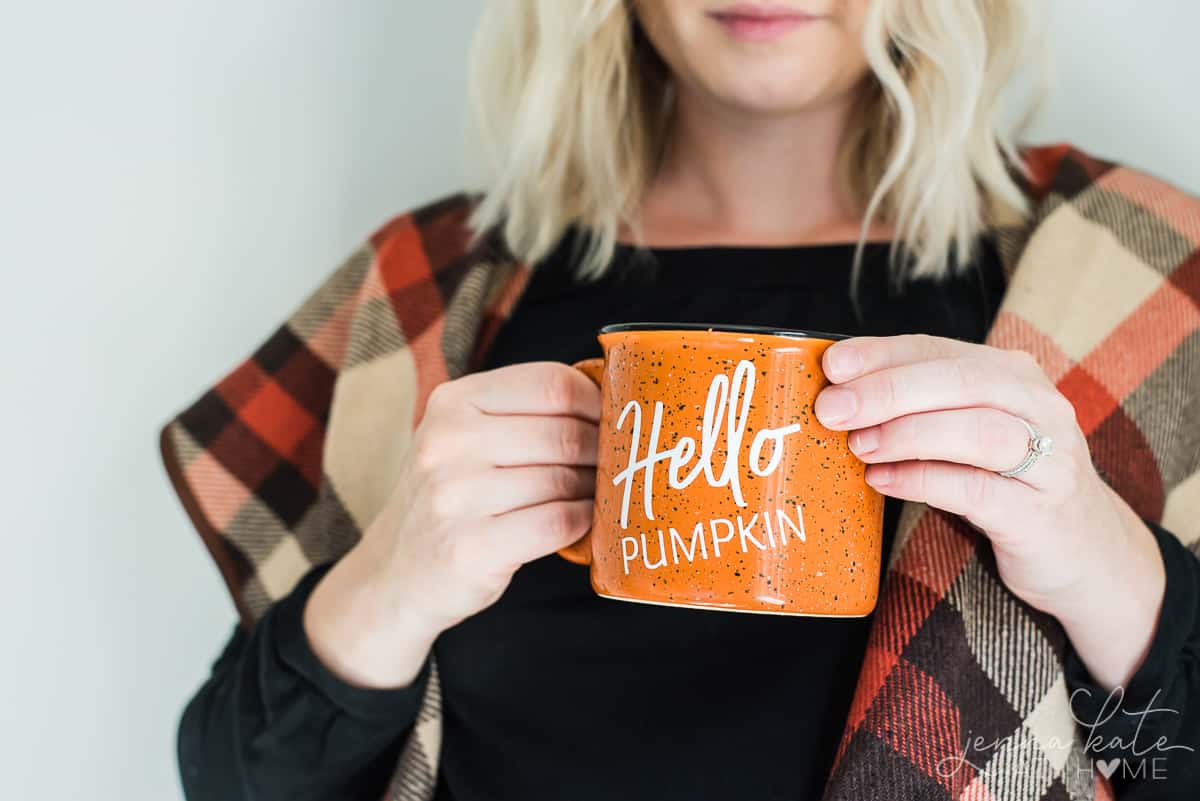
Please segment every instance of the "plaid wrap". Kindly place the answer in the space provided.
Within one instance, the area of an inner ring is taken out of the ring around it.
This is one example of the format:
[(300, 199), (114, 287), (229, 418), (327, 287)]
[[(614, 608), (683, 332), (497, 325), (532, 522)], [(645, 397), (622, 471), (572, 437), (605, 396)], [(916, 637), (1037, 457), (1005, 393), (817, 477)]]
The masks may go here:
[[(170, 479), (219, 567), (246, 627), (289, 591), (311, 565), (335, 559), (352, 546), (386, 499), (432, 386), (472, 370), (525, 287), (529, 272), (490, 237), (472, 245), (465, 224), (472, 200), (461, 194), (396, 218), (370, 237), (258, 350), (163, 428), (160, 445)], [(1143, 516), (1162, 524), (1195, 549), (1200, 538), (1200, 202), (1151, 177), (1060, 145), (1025, 150), (1032, 217), (999, 208), (993, 221), (1010, 286), (986, 343), (1029, 351), (1074, 405), (1100, 475)], [(905, 505), (851, 709), (825, 799), (989, 799), (1015, 801), (1111, 797), (1108, 785), (1092, 768), (1070, 713), (1062, 663), (1065, 638), (1056, 621), (1015, 599), (1000, 582), (987, 542), (958, 517), (912, 502)], [(440, 698), (435, 666), (419, 719), (386, 796), (394, 801), (427, 800), (433, 793), (441, 735)], [(995, 745), (951, 770), (974, 737)]]

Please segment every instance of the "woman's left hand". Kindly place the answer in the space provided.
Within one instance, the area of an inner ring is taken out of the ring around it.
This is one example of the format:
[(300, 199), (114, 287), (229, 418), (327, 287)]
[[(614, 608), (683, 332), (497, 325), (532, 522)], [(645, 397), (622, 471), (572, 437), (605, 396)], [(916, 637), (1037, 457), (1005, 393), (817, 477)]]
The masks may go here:
[[(924, 335), (859, 337), (837, 342), (826, 350), (822, 365), (832, 384), (819, 394), (814, 409), (822, 425), (834, 430), (849, 430), (849, 447), (867, 464), (866, 480), (884, 494), (924, 503), (962, 516), (991, 540), (1002, 580), (1021, 600), (1058, 618), (1096, 680), (1121, 685), (1140, 663), (1151, 638), (1163, 594), (1164, 573), (1156, 541), (1141, 519), (1098, 475), (1072, 405), (1028, 353)], [(1054, 449), (1017, 477), (1000, 476), (1026, 457), (1030, 436), (1021, 419), (1052, 439)], [(1089, 653), (1092, 639), (1108, 650), (1125, 633), (1124, 659)]]

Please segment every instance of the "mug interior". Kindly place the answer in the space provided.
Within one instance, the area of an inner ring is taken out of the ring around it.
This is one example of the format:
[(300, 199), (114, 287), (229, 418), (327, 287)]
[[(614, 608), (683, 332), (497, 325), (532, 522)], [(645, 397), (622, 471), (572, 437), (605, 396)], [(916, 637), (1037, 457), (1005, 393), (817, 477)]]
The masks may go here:
[(622, 333), (660, 331), (664, 332), (681, 331), (700, 331), (716, 333), (725, 333), (776, 336), (798, 339), (813, 339), (836, 340), (850, 339), (851, 335), (836, 333), (773, 327), (742, 325), (731, 325), (711, 323), (669, 323), (647, 322), (630, 322), (606, 325), (599, 330), (599, 335)]

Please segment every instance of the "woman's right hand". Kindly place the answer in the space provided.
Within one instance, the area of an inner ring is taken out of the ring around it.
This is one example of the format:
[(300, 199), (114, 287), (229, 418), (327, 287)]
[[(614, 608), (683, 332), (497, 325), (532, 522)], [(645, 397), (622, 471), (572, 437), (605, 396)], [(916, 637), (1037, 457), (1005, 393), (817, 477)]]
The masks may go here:
[(534, 362), (474, 373), (435, 387), (400, 470), (400, 478), (387, 503), (356, 546), (320, 580), (305, 608), (304, 626), (314, 652), (339, 677), (356, 686), (381, 688), (406, 686), (417, 676), (435, 638), (444, 630), (497, 601), (520, 566), (577, 541), (590, 527), (595, 474), (600, 392), (590, 379), (571, 367), (555, 362)]

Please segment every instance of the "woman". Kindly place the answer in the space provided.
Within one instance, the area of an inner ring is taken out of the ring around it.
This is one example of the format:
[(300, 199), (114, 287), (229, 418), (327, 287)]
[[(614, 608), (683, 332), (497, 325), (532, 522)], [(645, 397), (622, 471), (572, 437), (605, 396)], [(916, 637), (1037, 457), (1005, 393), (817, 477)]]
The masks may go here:
[[(164, 430), (164, 455), (183, 499), (227, 577), (244, 620), (181, 721), (180, 760), (188, 799), (424, 798), (455, 799), (1079, 798), (1115, 787), (1122, 799), (1182, 797), (1200, 776), (1190, 750), (1199, 740), (1200, 564), (1179, 538), (1196, 539), (1197, 294), (1194, 202), (1156, 181), (1060, 150), (1017, 151), (1000, 126), (998, 95), (1027, 44), (1033, 2), (860, 1), (753, 4), (699, 0), (526, 2), (491, 7), (478, 44), (476, 83), (482, 133), (497, 169), (482, 199), (452, 198), (393, 220), (338, 271), (266, 345)], [(596, 354), (599, 325), (636, 319), (786, 326), (857, 334), (826, 351), (818, 420), (848, 437), (887, 502), (885, 548), (892, 558), (874, 621), (731, 615), (614, 603), (592, 595), (584, 570), (552, 556), (590, 526), (599, 393), (565, 363)], [(1053, 438), (1053, 451), (1033, 446), (1029, 429)]]

